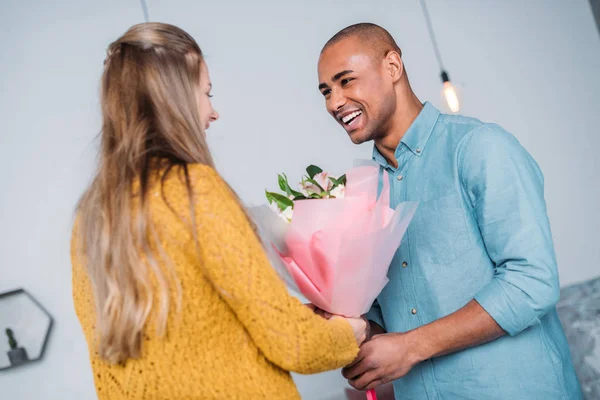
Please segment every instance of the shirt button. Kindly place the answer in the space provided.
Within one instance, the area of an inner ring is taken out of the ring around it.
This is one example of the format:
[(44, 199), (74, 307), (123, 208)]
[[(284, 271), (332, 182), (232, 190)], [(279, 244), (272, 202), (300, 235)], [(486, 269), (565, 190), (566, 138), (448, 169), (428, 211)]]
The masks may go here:
[(417, 154), (420, 154), (421, 153), (421, 149), (419, 148), (418, 148), (415, 150)]
[(405, 268), (409, 265), (408, 264), (406, 261), (402, 263), (402, 267)]
[(411, 312), (413, 315), (417, 314), (417, 311), (414, 307), (411, 311)]
[(403, 180), (404, 177), (402, 175), (398, 175), (397, 178), (398, 182), (399, 181)]

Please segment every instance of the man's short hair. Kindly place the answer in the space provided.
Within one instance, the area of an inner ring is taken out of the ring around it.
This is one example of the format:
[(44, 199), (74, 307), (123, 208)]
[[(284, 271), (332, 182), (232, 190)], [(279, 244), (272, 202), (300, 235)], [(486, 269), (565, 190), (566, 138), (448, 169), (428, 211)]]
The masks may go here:
[(376, 56), (384, 58), (391, 50), (397, 52), (400, 56), (402, 55), (401, 50), (389, 32), (383, 28), (373, 23), (359, 23), (346, 27), (337, 33), (326, 43), (321, 52), (322, 53), (328, 48), (344, 39), (354, 37), (363, 43), (369, 46), (371, 50), (373, 50)]

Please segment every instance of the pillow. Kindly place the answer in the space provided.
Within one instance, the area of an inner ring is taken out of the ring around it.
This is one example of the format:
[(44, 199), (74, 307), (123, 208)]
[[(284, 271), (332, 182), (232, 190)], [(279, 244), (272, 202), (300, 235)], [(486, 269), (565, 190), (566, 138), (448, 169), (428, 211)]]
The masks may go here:
[(577, 284), (571, 285), (561, 289), (561, 299), (557, 305), (557, 309), (568, 341), (574, 366), (586, 400), (600, 399), (600, 277)]

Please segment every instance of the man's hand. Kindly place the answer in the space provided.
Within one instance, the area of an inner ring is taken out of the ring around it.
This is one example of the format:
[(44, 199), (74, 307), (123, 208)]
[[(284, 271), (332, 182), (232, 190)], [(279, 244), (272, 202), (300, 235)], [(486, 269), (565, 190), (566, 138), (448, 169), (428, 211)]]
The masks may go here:
[[(350, 385), (360, 390), (367, 390), (405, 376), (419, 362), (483, 344), (503, 336), (505, 333), (495, 321), (475, 300), (471, 300), (467, 305), (453, 313), (438, 320), (405, 333), (391, 333), (373, 336), (371, 340), (363, 344), (356, 360), (342, 371), (344, 377), (349, 380)], [(372, 323), (378, 330), (383, 330), (376, 324)]]
[(414, 347), (411, 336), (404, 333), (392, 333), (374, 336), (371, 340), (363, 344), (355, 362), (342, 370), (342, 374), (348, 380), (350, 385), (359, 390), (368, 390), (402, 377), (406, 375), (420, 360), (411, 351)]

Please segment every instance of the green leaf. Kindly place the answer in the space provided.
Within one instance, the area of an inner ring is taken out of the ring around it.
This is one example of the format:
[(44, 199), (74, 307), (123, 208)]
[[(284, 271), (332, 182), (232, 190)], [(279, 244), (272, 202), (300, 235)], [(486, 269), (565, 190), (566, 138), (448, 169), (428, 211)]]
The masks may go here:
[(279, 175), (278, 173), (278, 181), (280, 189), (285, 192), (289, 196), (297, 197), (300, 196), (304, 196), (300, 192), (293, 190), (289, 184), (287, 176), (284, 174)]
[(305, 196), (302, 193), (295, 190), (290, 187), (289, 182), (287, 177), (284, 173), (283, 175), (284, 177), (287, 184), (288, 184), (288, 188), (289, 188), (292, 195), (296, 197), (301, 196)]
[(278, 174), (278, 181), (279, 187), (282, 191), (287, 192), (287, 187), (289, 186), (287, 183), (285, 178), (280, 174)]
[(320, 168), (314, 165), (310, 165), (310, 166), (306, 168), (306, 170), (308, 174), (310, 179), (313, 179), (315, 175), (324, 171)]
[(268, 199), (270, 203), (275, 202), (280, 210), (283, 211), (287, 208), (290, 207), (294, 208), (293, 207), (294, 204), (292, 200), (285, 196), (278, 193), (270, 192), (266, 192), (267, 199)]
[(329, 178), (333, 184), (332, 188), (330, 189), (332, 190), (338, 186), (341, 185), (346, 185), (346, 175), (342, 175), (341, 177), (336, 179), (337, 178), (329, 177)]
[(291, 194), (295, 197), (306, 197), (300, 192), (296, 192), (298, 191), (291, 190)]
[(272, 203), (273, 199), (273, 198), (270, 193), (271, 192), (269, 192), (265, 190), (265, 195), (270, 205)]
[(278, 181), (280, 189), (286, 193), (288, 197), (292, 195), (292, 191), (287, 181), (287, 179), (286, 177), (279, 174), (278, 175)]
[(293, 200), (293, 201), (300, 200), (305, 200), (308, 198), (304, 195), (302, 194), (298, 194), (300, 195), (295, 196)]

